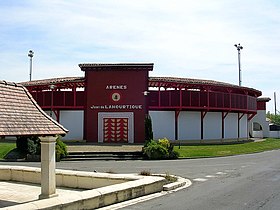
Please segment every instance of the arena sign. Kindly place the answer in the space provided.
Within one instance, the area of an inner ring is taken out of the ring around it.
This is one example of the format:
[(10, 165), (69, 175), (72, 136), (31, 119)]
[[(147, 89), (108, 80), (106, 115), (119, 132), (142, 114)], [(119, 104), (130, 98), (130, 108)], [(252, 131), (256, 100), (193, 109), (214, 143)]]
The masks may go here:
[(123, 109), (127, 110), (134, 109), (132, 110), (137, 109), (141, 109), (144, 107), (141, 105), (94, 105), (90, 107), (92, 108), (90, 109)]

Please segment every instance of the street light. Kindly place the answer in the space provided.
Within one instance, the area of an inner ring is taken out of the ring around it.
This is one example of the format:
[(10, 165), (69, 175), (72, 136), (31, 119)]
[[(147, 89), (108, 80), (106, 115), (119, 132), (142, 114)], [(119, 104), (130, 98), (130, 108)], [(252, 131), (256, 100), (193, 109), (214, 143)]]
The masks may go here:
[(32, 79), (32, 60), (34, 53), (32, 50), (29, 50), (28, 56), (30, 57), (30, 82)]
[(237, 48), (238, 54), (238, 59), (239, 73), (239, 86), (241, 86), (241, 69), (240, 56), (240, 52), (243, 48), (240, 44), (240, 42), (237, 46), (237, 44), (233, 45)]

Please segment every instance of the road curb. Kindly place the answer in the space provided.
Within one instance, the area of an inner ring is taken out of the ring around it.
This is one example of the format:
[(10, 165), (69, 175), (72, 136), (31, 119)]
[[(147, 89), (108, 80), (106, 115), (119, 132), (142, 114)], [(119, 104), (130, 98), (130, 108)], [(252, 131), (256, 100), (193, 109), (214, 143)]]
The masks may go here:
[(192, 183), (189, 179), (181, 178), (183, 177), (175, 176), (173, 174), (173, 177), (177, 178), (177, 181), (172, 183), (167, 184), (163, 186), (163, 191), (169, 191), (174, 190), (181, 187), (189, 187)]

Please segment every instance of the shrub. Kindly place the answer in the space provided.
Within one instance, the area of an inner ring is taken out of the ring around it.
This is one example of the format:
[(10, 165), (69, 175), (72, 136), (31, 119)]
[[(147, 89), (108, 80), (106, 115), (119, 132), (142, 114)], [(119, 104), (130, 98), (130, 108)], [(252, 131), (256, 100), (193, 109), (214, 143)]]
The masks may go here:
[(165, 139), (160, 139), (158, 142), (154, 140), (146, 141), (146, 142), (143, 149), (144, 155), (149, 159), (175, 159), (179, 157), (179, 153), (173, 150), (173, 146), (167, 138), (163, 138)]
[(27, 143), (27, 139), (29, 139), (25, 136), (21, 136), (17, 137), (16, 143), (16, 147), (18, 150), (19, 151), (25, 153), (27, 152), (27, 147), (28, 149)]
[(23, 153), (28, 154), (32, 154), (32, 155), (36, 154), (40, 154), (40, 139), (36, 136), (19, 136), (21, 137), (17, 137), (16, 144), (18, 150)]
[(159, 138), (158, 143), (168, 149), (170, 148), (170, 143), (168, 139), (166, 138), (162, 138), (164, 139), (160, 139)]
[(169, 152), (169, 159), (177, 159), (179, 157), (179, 153), (180, 152), (176, 151), (173, 150)]
[(56, 140), (56, 158), (58, 161), (62, 158), (66, 157), (68, 154), (66, 145), (60, 138), (59, 136)]
[(151, 121), (150, 115), (147, 114), (145, 118), (145, 140), (148, 141), (152, 140), (153, 138), (152, 123), (152, 119)]
[[(16, 145), (19, 152), (25, 154), (26, 156), (29, 155), (40, 155), (41, 153), (41, 145), (39, 137), (35, 136), (21, 136), (17, 137)], [(67, 150), (66, 144), (58, 137), (56, 140), (56, 147), (55, 145), (56, 153), (56, 160), (59, 161), (60, 161), (60, 159), (65, 157), (68, 155)]]
[(165, 159), (169, 156), (168, 153), (168, 149), (163, 146), (157, 143), (156, 144), (152, 143), (154, 144), (149, 144), (148, 146), (144, 148), (144, 153), (148, 158), (149, 159)]

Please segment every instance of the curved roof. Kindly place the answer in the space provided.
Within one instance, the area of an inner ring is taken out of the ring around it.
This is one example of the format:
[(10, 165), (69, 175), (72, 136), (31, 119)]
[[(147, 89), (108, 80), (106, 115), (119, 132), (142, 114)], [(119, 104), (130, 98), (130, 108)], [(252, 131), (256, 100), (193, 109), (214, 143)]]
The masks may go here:
[(224, 92), (234, 92), (241, 93), (243, 94), (248, 93), (249, 95), (260, 96), (262, 95), (261, 91), (252, 88), (241, 86), (236, 85), (228, 83), (211, 80), (207, 80), (188, 78), (166, 77), (150, 77), (149, 80), (149, 87), (153, 87), (178, 88), (199, 89), (204, 90), (208, 90)]
[[(257, 97), (261, 96), (261, 91), (251, 88), (218, 81), (201, 79), (184, 78), (172, 77), (149, 77), (149, 87), (153, 87), (176, 88), (180, 88), (197, 89), (208, 90), (224, 92), (237, 92), (237, 93), (253, 95)], [(56, 78), (41, 80), (37, 80), (26, 82), (19, 83), (27, 87), (35, 87), (35, 86), (39, 89), (49, 89), (51, 85), (56, 85), (59, 87), (64, 88), (81, 87), (85, 87), (85, 77), (64, 77), (62, 78)]]
[(60, 78), (55, 78), (39, 80), (35, 80), (24, 82), (18, 83), (26, 87), (37, 87), (37, 89), (50, 89), (50, 85), (54, 85), (58, 86), (62, 88), (73, 88), (74, 86), (77, 87), (84, 87), (85, 77), (64, 77)]
[(4, 81), (0, 81), (0, 136), (15, 136), (32, 135), (41, 136), (56, 135), (60, 134), (63, 135), (69, 131), (46, 114), (39, 106), (29, 93), (24, 86), (13, 83), (9, 83)]

